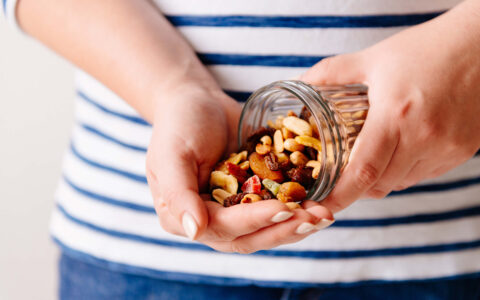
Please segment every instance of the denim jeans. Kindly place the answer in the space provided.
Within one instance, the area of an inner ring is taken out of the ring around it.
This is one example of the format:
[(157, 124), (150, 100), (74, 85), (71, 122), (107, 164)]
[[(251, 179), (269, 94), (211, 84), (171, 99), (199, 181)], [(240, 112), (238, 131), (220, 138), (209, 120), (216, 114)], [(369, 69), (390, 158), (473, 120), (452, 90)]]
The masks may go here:
[(480, 278), (423, 282), (382, 284), (340, 288), (307, 288), (297, 289), (269, 288), (253, 286), (226, 286), (198, 284), (170, 281), (135, 275), (116, 272), (81, 261), (62, 254), (59, 264), (60, 284), (60, 299), (76, 300), (81, 299), (95, 300), (100, 299), (129, 299), (210, 300), (216, 299), (229, 300), (243, 299), (248, 300), (271, 300), (330, 299), (340, 300), (381, 299), (395, 300), (406, 299), (453, 299), (457, 300), (468, 299), (480, 299)]

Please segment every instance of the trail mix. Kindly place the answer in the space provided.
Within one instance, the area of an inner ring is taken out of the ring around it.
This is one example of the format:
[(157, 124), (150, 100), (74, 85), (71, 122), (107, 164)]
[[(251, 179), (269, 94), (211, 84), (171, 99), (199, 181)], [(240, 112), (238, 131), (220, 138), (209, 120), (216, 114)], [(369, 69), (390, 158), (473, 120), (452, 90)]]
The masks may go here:
[(309, 111), (304, 106), (299, 117), (291, 110), (287, 116), (280, 116), (274, 121), (269, 121), (267, 127), (261, 127), (249, 136), (241, 152), (231, 154), (228, 159), (219, 162), (210, 177), (210, 185), (212, 197), (221, 204), (226, 207), (242, 203), (250, 203), (270, 199), (276, 199), (287, 204), (292, 209), (299, 207), (298, 203), (306, 199), (307, 192), (312, 186), (320, 173), (322, 150), (317, 127)]

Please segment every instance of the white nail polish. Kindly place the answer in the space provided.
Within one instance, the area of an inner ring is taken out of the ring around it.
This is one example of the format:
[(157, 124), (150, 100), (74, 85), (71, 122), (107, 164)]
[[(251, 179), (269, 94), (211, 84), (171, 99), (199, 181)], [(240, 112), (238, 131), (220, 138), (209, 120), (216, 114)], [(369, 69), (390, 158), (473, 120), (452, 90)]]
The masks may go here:
[(299, 234), (304, 234), (309, 232), (315, 229), (316, 228), (314, 224), (307, 222), (303, 222), (305, 223), (300, 224), (296, 230), (296, 233)]
[(294, 215), (294, 213), (292, 212), (285, 211), (281, 211), (272, 217), (271, 220), (272, 222), (277, 223), (282, 222), (288, 219)]
[(334, 220), (322, 219), (315, 225), (316, 229), (316, 230), (320, 230), (328, 227), (334, 223), (336, 221)]
[(189, 239), (194, 240), (198, 230), (198, 227), (192, 215), (187, 212), (186, 211), (183, 215), (182, 219), (182, 223), (184, 230), (186, 234)]

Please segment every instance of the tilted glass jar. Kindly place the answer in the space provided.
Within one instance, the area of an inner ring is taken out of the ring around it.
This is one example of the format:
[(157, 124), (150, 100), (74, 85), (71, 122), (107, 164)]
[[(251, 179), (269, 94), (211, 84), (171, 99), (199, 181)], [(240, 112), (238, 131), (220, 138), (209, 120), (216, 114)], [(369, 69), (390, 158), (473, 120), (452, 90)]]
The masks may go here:
[(299, 115), (304, 106), (310, 113), (309, 122), (316, 131), (321, 142), (322, 150), (319, 159), (321, 167), (318, 177), (313, 185), (308, 191), (307, 198), (317, 201), (323, 200), (333, 189), (347, 162), (354, 143), (364, 123), (369, 108), (367, 92), (368, 88), (364, 85), (359, 84), (340, 86), (314, 86), (298, 81), (277, 81), (259, 89), (250, 96), (243, 109), (239, 125), (239, 145), (244, 145), (247, 139), (254, 131), (262, 126), (266, 127), (269, 121), (273, 121), (279, 116), (286, 116), (290, 110)]

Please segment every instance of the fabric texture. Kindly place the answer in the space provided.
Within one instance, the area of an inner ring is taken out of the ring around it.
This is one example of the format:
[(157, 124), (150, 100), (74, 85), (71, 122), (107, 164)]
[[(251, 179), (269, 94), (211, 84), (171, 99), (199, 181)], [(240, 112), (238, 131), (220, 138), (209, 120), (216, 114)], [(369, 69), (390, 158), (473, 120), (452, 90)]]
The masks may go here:
[[(64, 252), (79, 259), (117, 271), (175, 281), (216, 285), (303, 288), (352, 287), (381, 283), (430, 282), (436, 280), (473, 278), (480, 275), (480, 157), (476, 156), (445, 175), (399, 192), (393, 192), (383, 200), (363, 199), (336, 215), (336, 223), (298, 243), (248, 255), (218, 253), (201, 244), (168, 234), (160, 228), (145, 177), (145, 153), (151, 134), (151, 126), (120, 98), (88, 74), (78, 71), (76, 77), (76, 121), (70, 146), (65, 155), (63, 171), (56, 195), (57, 205), (52, 218), (52, 236)], [(334, 0), (312, 1), (274, 0), (251, 0), (228, 2), (221, 0), (160, 0), (155, 2), (158, 7), (193, 47), (202, 61), (226, 92), (239, 101), (244, 101), (252, 91), (273, 81), (295, 77), (324, 57), (363, 49), (408, 27), (431, 19), (457, 4), (458, 0)], [(14, 18), (13, 0), (3, 0), (9, 18)], [(132, 80), (139, 80), (133, 73)]]
[(76, 300), (85, 299), (91, 300), (108, 299), (137, 299), (200, 300), (220, 299), (225, 300), (275, 300), (311, 300), (315, 299), (326, 300), (374, 300), (378, 299), (401, 300), (411, 299), (426, 300), (475, 300), (480, 298), (480, 279), (462, 279), (420, 283), (380, 284), (346, 288), (267, 288), (250, 285), (241, 287), (235, 286), (221, 286), (189, 283), (156, 279), (149, 277), (117, 272), (80, 261), (63, 254), (59, 263), (60, 285), (60, 299)]

